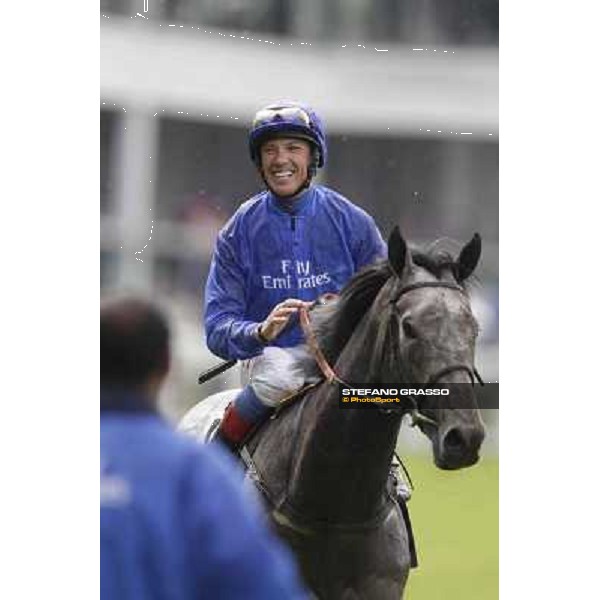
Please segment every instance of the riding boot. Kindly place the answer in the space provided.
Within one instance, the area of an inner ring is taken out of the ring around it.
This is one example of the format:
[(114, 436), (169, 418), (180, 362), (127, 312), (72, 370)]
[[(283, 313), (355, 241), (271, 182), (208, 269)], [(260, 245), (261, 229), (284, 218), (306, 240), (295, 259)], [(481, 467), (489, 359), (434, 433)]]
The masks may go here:
[(250, 386), (246, 386), (236, 399), (227, 406), (222, 419), (212, 439), (221, 442), (235, 457), (239, 457), (239, 451), (268, 414), (272, 411), (268, 408), (258, 398)]
[(239, 459), (239, 451), (251, 434), (255, 427), (254, 423), (247, 422), (239, 415), (234, 403), (230, 403), (225, 410), (223, 417), (210, 442), (218, 442), (228, 449), (235, 458)]

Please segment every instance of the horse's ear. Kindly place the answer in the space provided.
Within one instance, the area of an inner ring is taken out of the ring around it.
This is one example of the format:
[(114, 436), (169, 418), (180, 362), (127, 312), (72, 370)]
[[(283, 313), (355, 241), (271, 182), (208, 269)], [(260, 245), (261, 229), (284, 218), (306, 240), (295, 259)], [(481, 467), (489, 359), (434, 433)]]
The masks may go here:
[(410, 252), (404, 239), (400, 232), (399, 227), (395, 226), (390, 235), (388, 242), (388, 260), (392, 269), (398, 278), (402, 278), (405, 271), (411, 268), (412, 264)]
[(481, 253), (481, 236), (476, 232), (473, 237), (462, 249), (456, 262), (457, 272), (457, 280), (461, 282), (471, 275), (475, 269), (479, 260)]

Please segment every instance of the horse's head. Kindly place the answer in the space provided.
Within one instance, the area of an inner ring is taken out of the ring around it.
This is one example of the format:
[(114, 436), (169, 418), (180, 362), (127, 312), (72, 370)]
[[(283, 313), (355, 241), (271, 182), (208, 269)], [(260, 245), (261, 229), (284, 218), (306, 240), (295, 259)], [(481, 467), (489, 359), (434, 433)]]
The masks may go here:
[(454, 469), (468, 466), (477, 462), (484, 435), (484, 429), (473, 390), (475, 381), (474, 354), (478, 328), (463, 283), (475, 269), (481, 252), (481, 241), (478, 233), (464, 246), (456, 260), (446, 254), (411, 253), (397, 226), (391, 234), (388, 244), (388, 262), (395, 276), (387, 282), (377, 300), (388, 305), (391, 311), (390, 324), (391, 336), (396, 339), (393, 365), (395, 381), (418, 384), (452, 384), (452, 396), (419, 395), (413, 398), (419, 415), (423, 417), (418, 422), (421, 429), (431, 439), (436, 465), (441, 468)]

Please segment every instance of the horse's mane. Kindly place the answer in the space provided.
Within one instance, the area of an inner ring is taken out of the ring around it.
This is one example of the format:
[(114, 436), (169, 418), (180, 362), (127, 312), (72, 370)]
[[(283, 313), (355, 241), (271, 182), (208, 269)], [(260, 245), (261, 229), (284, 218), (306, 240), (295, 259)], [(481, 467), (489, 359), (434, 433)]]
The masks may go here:
[[(341, 291), (339, 297), (334, 301), (316, 308), (311, 315), (313, 320), (315, 333), (320, 347), (328, 361), (334, 361), (344, 347), (360, 321), (372, 304), (382, 287), (394, 274), (388, 261), (380, 261), (363, 269), (352, 278)], [(425, 269), (440, 280), (445, 270), (455, 271), (455, 262), (450, 253), (444, 250), (439, 250), (432, 246), (427, 249), (411, 249), (411, 257), (413, 263)]]

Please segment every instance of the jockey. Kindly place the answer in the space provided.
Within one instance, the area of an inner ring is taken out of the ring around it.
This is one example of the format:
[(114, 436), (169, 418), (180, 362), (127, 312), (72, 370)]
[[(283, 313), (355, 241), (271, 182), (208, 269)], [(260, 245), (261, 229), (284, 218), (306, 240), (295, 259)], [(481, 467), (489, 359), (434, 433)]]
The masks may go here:
[(297, 102), (283, 101), (269, 105), (256, 113), (249, 134), (250, 155), (267, 189), (243, 203), (219, 233), (205, 290), (205, 324), (208, 348), (215, 354), (227, 360), (241, 359), (243, 372), (248, 382), (234, 402), (228, 406), (215, 437), (236, 453), (253, 431), (282, 399), (301, 388), (309, 379), (321, 375), (306, 347), (296, 313), (327, 293), (337, 293), (356, 272), (387, 255), (386, 246), (372, 217), (334, 190), (311, 182), (317, 171), (327, 161), (327, 145), (322, 121), (310, 107)]

